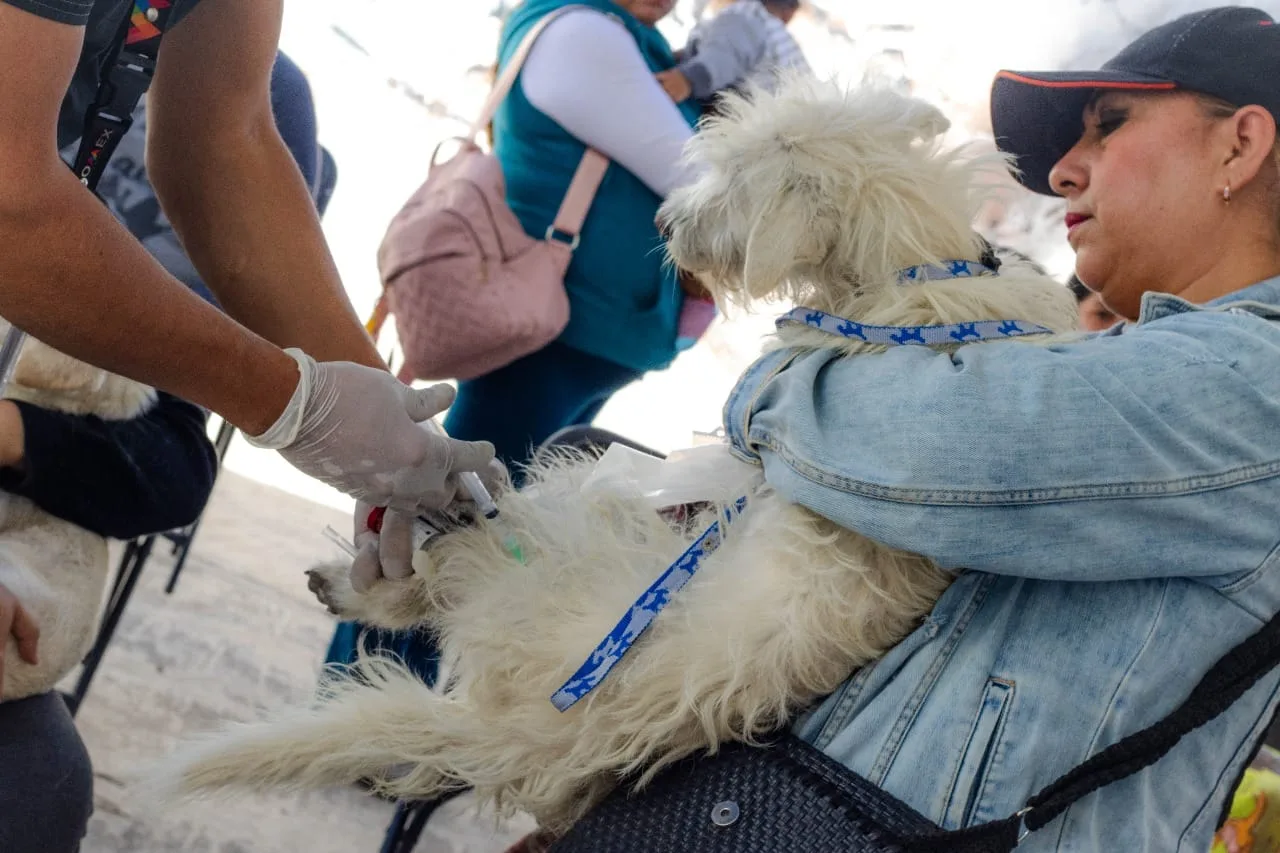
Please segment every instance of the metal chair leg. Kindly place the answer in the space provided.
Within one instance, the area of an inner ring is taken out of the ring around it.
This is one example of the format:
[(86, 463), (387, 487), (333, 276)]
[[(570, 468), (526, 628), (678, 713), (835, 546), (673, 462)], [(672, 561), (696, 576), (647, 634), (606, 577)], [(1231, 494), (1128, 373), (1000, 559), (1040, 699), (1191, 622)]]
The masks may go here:
[(400, 849), (404, 831), (411, 813), (411, 804), (402, 801), (397, 804), (396, 809), (383, 841), (379, 853), (397, 853)]
[[(172, 532), (166, 535), (174, 544), (173, 552), (176, 559), (165, 587), (165, 594), (172, 594), (192, 548), (194, 538), (202, 520), (203, 515), (181, 532)], [(219, 470), (236, 432), (236, 427), (224, 420), (218, 429), (213, 443)]]
[(236, 427), (227, 421), (223, 421), (219, 428), (214, 440), (214, 447), (219, 466), (224, 458), (228, 448), (236, 432)]
[(176, 559), (164, 591), (166, 595), (172, 594), (190, 553), (195, 535), (200, 525), (201, 517), (180, 533), (167, 534), (174, 544), (173, 551)]
[(0, 342), (0, 393), (4, 390), (12, 376), (27, 336), (26, 333), (16, 327), (11, 326)]
[(71, 694), (64, 696), (71, 714), (76, 714), (87, 693), (105, 652), (112, 638), (153, 547), (156, 537), (151, 536), (129, 543), (121, 560), (99, 631), (92, 648), (86, 656), (75, 687)]
[(443, 803), (463, 792), (459, 791), (431, 801), (399, 802), (391, 823), (388, 828), (380, 853), (412, 853), (423, 833), (430, 817)]

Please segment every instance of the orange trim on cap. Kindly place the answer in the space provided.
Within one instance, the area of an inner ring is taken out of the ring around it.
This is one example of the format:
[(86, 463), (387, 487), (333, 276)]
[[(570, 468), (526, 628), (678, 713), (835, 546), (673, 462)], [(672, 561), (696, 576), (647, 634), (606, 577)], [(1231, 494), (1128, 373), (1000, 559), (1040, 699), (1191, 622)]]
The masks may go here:
[(1177, 88), (1177, 84), (1170, 82), (1144, 83), (1108, 81), (1044, 81), (1007, 71), (999, 71), (996, 77), (1044, 88), (1096, 89), (1094, 88), (1134, 90), (1169, 90)]

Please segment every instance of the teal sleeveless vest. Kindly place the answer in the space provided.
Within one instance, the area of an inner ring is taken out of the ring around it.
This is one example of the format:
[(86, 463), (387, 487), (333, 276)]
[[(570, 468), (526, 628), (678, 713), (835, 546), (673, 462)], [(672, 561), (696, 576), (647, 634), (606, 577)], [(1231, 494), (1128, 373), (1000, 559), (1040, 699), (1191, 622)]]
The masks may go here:
[[(565, 282), (572, 315), (559, 341), (576, 349), (639, 371), (663, 368), (675, 358), (677, 323), (683, 300), (674, 269), (665, 263), (664, 245), (653, 220), (662, 199), (626, 169), (611, 162), (587, 216)], [(586, 146), (527, 101), (519, 78), (494, 118), (495, 155), (502, 165), (507, 185), (507, 201), (528, 234), (542, 239), (553, 220)], [(525, 0), (510, 16), (503, 30), (498, 50), (499, 69), (503, 69), (529, 30), (549, 12), (566, 5), (590, 6), (617, 17), (629, 29), (652, 72), (669, 69), (675, 65), (670, 45), (656, 29), (642, 24), (611, 0)], [(697, 122), (697, 108), (690, 101), (679, 107), (691, 126)]]

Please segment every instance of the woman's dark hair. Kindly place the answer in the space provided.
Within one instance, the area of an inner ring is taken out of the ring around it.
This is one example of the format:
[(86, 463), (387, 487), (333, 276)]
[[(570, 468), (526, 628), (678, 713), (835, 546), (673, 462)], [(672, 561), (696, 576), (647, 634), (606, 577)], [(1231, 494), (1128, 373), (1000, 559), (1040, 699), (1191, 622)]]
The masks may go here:
[(1047, 272), (1043, 266), (1027, 254), (1007, 246), (992, 244), (984, 239), (983, 242), (985, 249), (982, 262), (996, 269), (1000, 267), (1001, 257), (1015, 261), (1029, 268), (1039, 275), (1048, 276)]
[(1067, 282), (1067, 287), (1074, 295), (1078, 303), (1083, 301), (1089, 296), (1091, 292), (1073, 272)]

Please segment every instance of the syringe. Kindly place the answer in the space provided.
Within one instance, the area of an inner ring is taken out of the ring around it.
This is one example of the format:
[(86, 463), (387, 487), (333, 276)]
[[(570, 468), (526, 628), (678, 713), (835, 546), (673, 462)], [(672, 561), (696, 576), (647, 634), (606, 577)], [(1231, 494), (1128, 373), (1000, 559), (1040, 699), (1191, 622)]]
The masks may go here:
[[(498, 509), (493, 499), (476, 473), (471, 471), (459, 473), (459, 480), (484, 518), (492, 520), (498, 516)], [(445, 430), (433, 419), (424, 422), (441, 436), (446, 436)]]
[(468, 471), (460, 474), (459, 479), (480, 512), (487, 519), (495, 519), (499, 513), (497, 506), (476, 473)]

